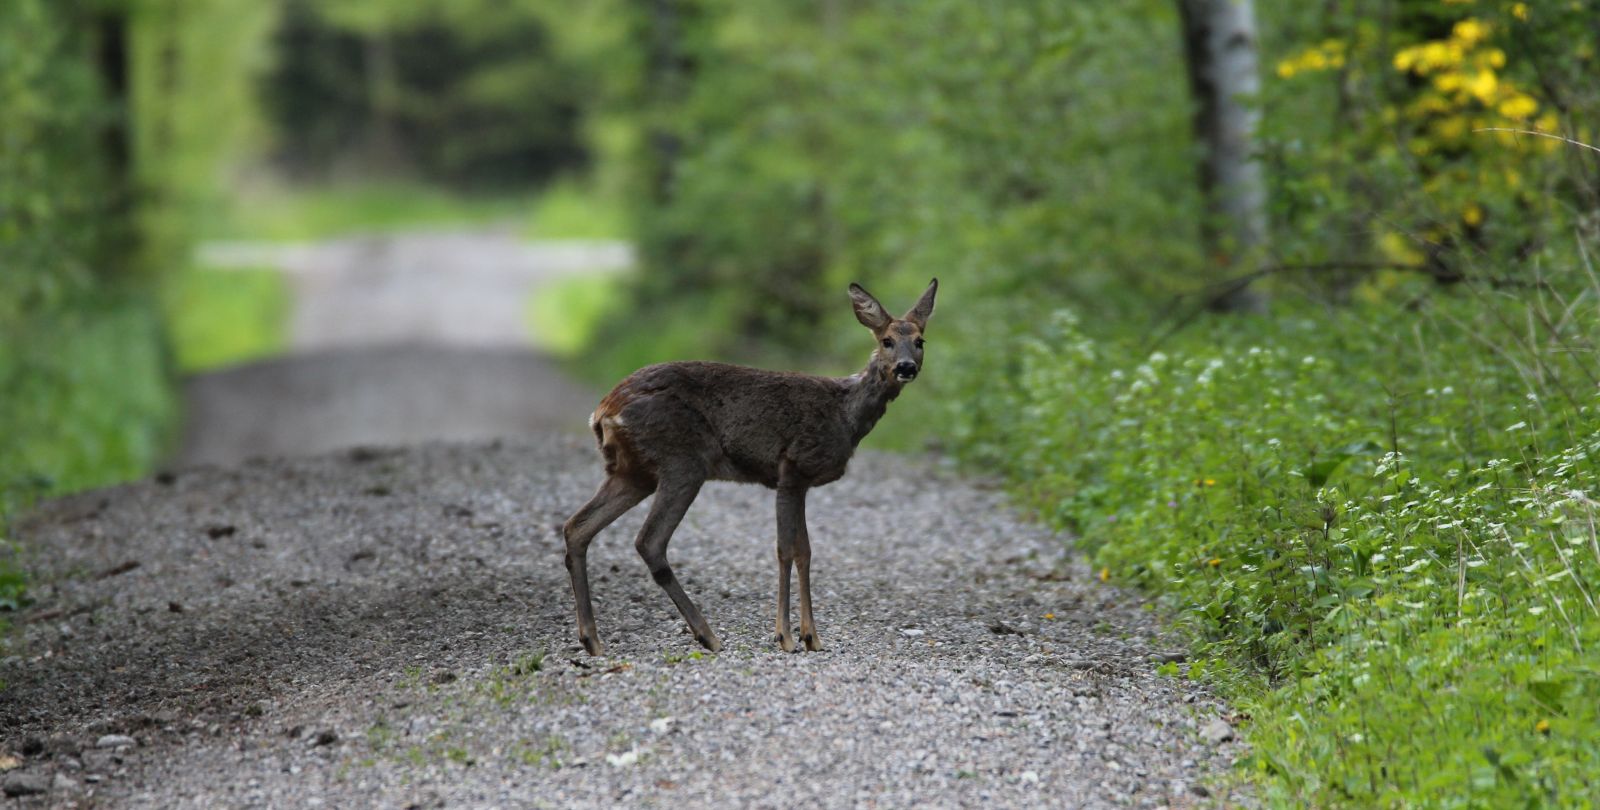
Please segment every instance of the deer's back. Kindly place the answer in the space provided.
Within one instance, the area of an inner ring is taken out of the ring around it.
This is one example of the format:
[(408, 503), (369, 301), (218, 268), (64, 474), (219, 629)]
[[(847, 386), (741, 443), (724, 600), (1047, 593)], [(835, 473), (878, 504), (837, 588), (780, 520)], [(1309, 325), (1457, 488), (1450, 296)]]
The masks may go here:
[(708, 478), (777, 485), (781, 471), (795, 482), (809, 486), (831, 482), (842, 475), (854, 448), (844, 417), (844, 385), (836, 379), (705, 362), (675, 362), (646, 367), (625, 378), (601, 401), (593, 420), (610, 472), (639, 473), (653, 478), (660, 467), (676, 464), (697, 464)]

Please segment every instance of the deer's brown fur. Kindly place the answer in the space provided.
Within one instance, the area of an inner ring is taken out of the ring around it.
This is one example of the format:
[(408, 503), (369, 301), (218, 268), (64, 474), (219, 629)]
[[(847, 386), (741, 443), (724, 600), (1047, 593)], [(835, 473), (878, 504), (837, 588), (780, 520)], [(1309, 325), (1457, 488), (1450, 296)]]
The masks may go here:
[(904, 318), (892, 319), (869, 293), (855, 284), (849, 288), (858, 320), (872, 331), (878, 345), (864, 370), (850, 377), (833, 378), (705, 362), (674, 362), (645, 367), (626, 378), (602, 399), (590, 421), (604, 459), (607, 477), (593, 498), (565, 523), (566, 561), (574, 591), (580, 640), (592, 655), (604, 649), (595, 627), (586, 571), (586, 550), (596, 533), (654, 492), (656, 499), (635, 544), (658, 584), (668, 593), (700, 643), (714, 652), (721, 643), (673, 575), (665, 554), (670, 536), (705, 480), (721, 480), (760, 484), (776, 490), (779, 578), (777, 636), (784, 650), (795, 647), (789, 628), (789, 573), (791, 564), (798, 568), (802, 640), (808, 649), (821, 650), (812, 618), (809, 582), (810, 545), (804, 518), (805, 491), (841, 478), (854, 451), (904, 387), (921, 370), (922, 336), (933, 310), (937, 284), (935, 279)]

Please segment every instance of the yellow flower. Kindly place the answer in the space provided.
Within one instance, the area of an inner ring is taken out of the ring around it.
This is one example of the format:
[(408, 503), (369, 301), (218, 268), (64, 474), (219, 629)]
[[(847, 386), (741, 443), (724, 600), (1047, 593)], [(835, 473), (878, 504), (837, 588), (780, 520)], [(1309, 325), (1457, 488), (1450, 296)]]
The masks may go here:
[(1109, 567), (1103, 567), (1100, 571), (1098, 575), (1099, 579), (1103, 582), (1109, 581)]
[(1497, 109), (1501, 115), (1513, 119), (1525, 119), (1534, 115), (1538, 110), (1538, 104), (1536, 100), (1526, 94), (1517, 93), (1500, 102)]
[(1205, 478), (1203, 481), (1203, 485), (1207, 487), (1215, 486), (1217, 482), (1212, 478)]
[(1221, 558), (1212, 558), (1206, 562), (1211, 567), (1218, 567), (1221, 563)]
[(1512, 3), (1511, 10), (1511, 14), (1520, 21), (1526, 22), (1528, 19), (1528, 7), (1526, 3), (1520, 2)]
[(1043, 619), (1052, 621), (1056, 618), (1055, 614), (1053, 613), (1047, 613), (1043, 615)]
[(1492, 101), (1499, 87), (1498, 77), (1491, 71), (1486, 69), (1479, 71), (1477, 75), (1470, 80), (1467, 86), (1467, 90), (1480, 101), (1487, 104)]
[(1424, 48), (1425, 55), (1433, 67), (1440, 68), (1458, 65), (1463, 62), (1465, 54), (1461, 46), (1454, 42), (1430, 42)]
[(1476, 203), (1471, 203), (1462, 212), (1461, 218), (1468, 226), (1475, 227), (1481, 224), (1484, 218), (1484, 212), (1481, 206)]
[(1490, 28), (1479, 20), (1469, 18), (1456, 23), (1452, 32), (1453, 38), (1468, 46), (1475, 44), (1487, 37)]
[(1290, 78), (1295, 75), (1296, 69), (1293, 63), (1288, 60), (1283, 60), (1278, 63), (1276, 70), (1278, 76), (1285, 79)]
[(1550, 732), (1551, 725), (1548, 719), (1540, 719), (1535, 726), (1535, 731), (1541, 734), (1548, 735)]

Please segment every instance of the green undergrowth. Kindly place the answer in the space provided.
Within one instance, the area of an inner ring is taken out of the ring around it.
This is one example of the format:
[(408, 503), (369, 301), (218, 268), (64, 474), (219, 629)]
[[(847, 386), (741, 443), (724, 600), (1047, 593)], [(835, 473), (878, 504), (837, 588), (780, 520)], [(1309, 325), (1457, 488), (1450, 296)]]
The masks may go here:
[(524, 239), (570, 239), (597, 240), (625, 238), (628, 230), (622, 206), (609, 195), (595, 190), (593, 184), (579, 179), (561, 179), (541, 189), (483, 194), (456, 191), (420, 182), (400, 180), (367, 180), (342, 184), (293, 186), (271, 183), (239, 188), (232, 203), (219, 207), (199, 224), (206, 238), (298, 242), (319, 240), (359, 233), (380, 233), (410, 230), (501, 227)]
[(529, 299), (526, 311), (528, 329), (536, 344), (558, 357), (574, 358), (584, 351), (593, 341), (603, 318), (619, 312), (625, 279), (613, 273), (596, 273), (559, 279), (541, 286)]
[(967, 458), (1004, 471), (1023, 500), (1053, 525), (1072, 530), (1105, 577), (1150, 588), (1176, 607), (1201, 641), (1192, 665), (1167, 665), (1167, 675), (1211, 678), (1250, 716), (1251, 768), (1272, 803), (1293, 806), (1589, 807), (1600, 801), (1600, 574), (1600, 414), (1592, 336), (1600, 325), (1591, 289), (1563, 297), (1552, 288), (1506, 292), (1464, 290), (1423, 296), (1420, 306), (1356, 305), (1343, 309), (1282, 308), (1276, 317), (1218, 317), (1202, 320), (1150, 350), (1151, 332), (1092, 334), (1066, 310), (1010, 348), (1006, 375), (957, 372), (988, 381), (954, 402), (955, 442)]
[(522, 221), (534, 204), (533, 195), (470, 196), (419, 183), (400, 181), (368, 181), (352, 184), (302, 187), (267, 186), (241, 190), (232, 204), (221, 208), (203, 225), (206, 238), (281, 241), (312, 241), (358, 233), (388, 232), (426, 228), (478, 227)]
[[(176, 409), (157, 313), (140, 298), (101, 293), (49, 314), (31, 316), (5, 325), (0, 345), (0, 443), (0, 544), (5, 543), (6, 522), (39, 498), (117, 482), (142, 475), (164, 452)], [(25, 598), (20, 568), (9, 547), (0, 550), (0, 611), (17, 609)]]
[(290, 298), (287, 284), (281, 273), (267, 268), (232, 269), (193, 268), (166, 278), (161, 298), (167, 333), (179, 370), (186, 373), (206, 370), (277, 354), (286, 348)]
[(610, 195), (596, 191), (592, 185), (569, 179), (554, 182), (539, 193), (522, 233), (525, 238), (533, 240), (613, 240), (626, 238), (629, 232), (625, 208)]

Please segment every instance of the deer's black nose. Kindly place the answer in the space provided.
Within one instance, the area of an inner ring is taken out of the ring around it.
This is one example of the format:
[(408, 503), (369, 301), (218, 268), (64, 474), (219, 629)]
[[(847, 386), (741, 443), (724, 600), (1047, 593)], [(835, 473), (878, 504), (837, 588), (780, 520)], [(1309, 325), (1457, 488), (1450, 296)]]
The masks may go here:
[(904, 379), (912, 379), (918, 374), (918, 368), (917, 364), (911, 361), (899, 361), (895, 367), (895, 373), (897, 377)]

